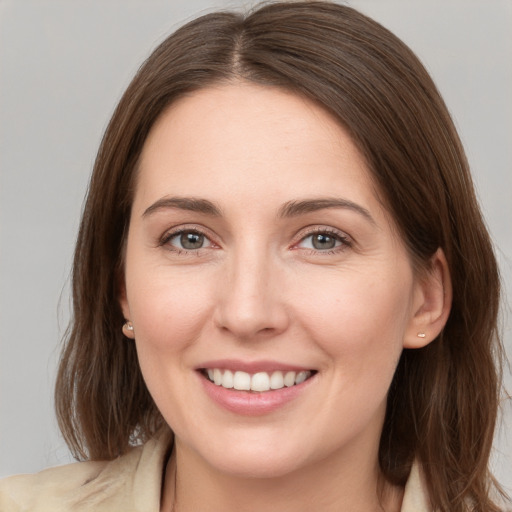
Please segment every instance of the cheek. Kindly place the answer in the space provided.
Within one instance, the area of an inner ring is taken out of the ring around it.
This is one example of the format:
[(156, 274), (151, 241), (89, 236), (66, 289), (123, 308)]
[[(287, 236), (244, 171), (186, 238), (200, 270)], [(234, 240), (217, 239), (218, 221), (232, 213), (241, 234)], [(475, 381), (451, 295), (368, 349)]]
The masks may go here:
[(127, 284), (127, 292), (131, 315), (136, 331), (136, 338), (142, 354), (147, 350), (153, 350), (162, 353), (171, 353), (180, 351), (197, 338), (212, 308), (212, 296), (207, 286), (197, 286), (201, 279), (196, 276), (188, 276), (170, 272), (168, 268), (157, 271), (131, 274), (132, 278)]
[(179, 431), (186, 431), (183, 427), (195, 419), (189, 417), (190, 405), (195, 398), (188, 393), (193, 389), (193, 381), (186, 380), (195, 377), (190, 371), (190, 356), (197, 341), (203, 334), (204, 327), (211, 316), (212, 300), (211, 287), (197, 285), (198, 279), (172, 272), (168, 268), (156, 271), (139, 273), (132, 271), (127, 286), (127, 293), (135, 331), (135, 340), (140, 368), (149, 391), (168, 424)]
[(349, 367), (352, 374), (365, 367), (381, 368), (388, 373), (393, 371), (402, 349), (403, 339), (410, 315), (412, 291), (412, 277), (407, 273), (390, 272), (388, 277), (382, 272), (374, 276), (370, 270), (366, 272), (347, 274), (340, 272), (336, 279), (327, 280), (322, 287), (308, 286), (314, 293), (303, 294), (303, 300), (298, 317), (310, 335), (324, 351), (337, 365)]

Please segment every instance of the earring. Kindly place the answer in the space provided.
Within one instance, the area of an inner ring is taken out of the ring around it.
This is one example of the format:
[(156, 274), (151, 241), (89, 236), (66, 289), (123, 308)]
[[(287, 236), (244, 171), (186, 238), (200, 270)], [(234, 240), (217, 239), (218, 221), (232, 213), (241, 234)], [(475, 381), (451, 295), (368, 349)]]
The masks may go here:
[(417, 332), (417, 337), (421, 338), (425, 338), (426, 336), (427, 335), (423, 332), (419, 332), (418, 334)]
[(126, 337), (131, 338), (133, 338), (133, 334), (134, 328), (132, 322), (128, 321), (127, 321), (123, 324), (122, 329), (123, 333)]

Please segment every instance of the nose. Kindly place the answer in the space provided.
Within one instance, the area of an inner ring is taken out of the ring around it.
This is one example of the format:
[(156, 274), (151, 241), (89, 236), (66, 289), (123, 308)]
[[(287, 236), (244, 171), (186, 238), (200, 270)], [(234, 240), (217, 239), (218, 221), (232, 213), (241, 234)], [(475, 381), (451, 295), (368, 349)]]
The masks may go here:
[(264, 252), (248, 251), (240, 251), (230, 259), (219, 286), (216, 304), (215, 321), (218, 328), (231, 334), (241, 340), (248, 340), (260, 337), (275, 336), (285, 331), (289, 324), (289, 314), (285, 300), (286, 288), (284, 281), (283, 270), (277, 262), (273, 261), (272, 256)]

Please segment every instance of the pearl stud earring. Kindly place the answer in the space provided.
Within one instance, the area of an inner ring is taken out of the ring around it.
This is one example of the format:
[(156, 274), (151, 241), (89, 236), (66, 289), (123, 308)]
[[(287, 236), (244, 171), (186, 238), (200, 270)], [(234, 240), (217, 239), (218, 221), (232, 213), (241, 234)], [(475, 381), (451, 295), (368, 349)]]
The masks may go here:
[(124, 335), (129, 338), (133, 338), (134, 327), (133, 326), (132, 322), (128, 321), (124, 323), (122, 329)]

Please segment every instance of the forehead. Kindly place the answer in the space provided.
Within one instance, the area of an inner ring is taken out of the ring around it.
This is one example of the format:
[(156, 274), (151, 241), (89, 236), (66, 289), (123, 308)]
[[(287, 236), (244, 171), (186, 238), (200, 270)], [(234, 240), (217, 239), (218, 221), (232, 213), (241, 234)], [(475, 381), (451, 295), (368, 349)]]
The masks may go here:
[(315, 195), (349, 194), (359, 201), (366, 201), (375, 195), (374, 187), (365, 161), (346, 129), (325, 109), (303, 97), (282, 89), (241, 82), (214, 86), (199, 90), (183, 97), (168, 107), (155, 123), (146, 141), (140, 158), (136, 200), (142, 196), (148, 201), (166, 193), (177, 195), (221, 195), (227, 191), (241, 196), (255, 194), (268, 196)]

